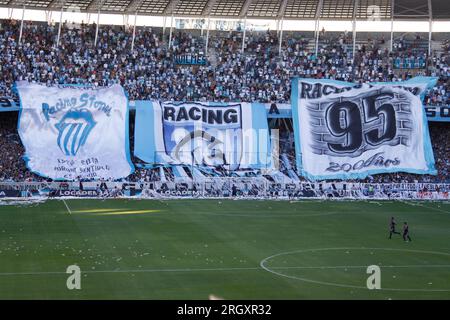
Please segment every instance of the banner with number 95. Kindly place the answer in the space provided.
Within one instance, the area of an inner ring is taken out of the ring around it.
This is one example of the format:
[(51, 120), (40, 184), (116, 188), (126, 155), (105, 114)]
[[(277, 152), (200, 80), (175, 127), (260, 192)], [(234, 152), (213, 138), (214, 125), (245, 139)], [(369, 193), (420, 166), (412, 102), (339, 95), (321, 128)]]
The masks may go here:
[(301, 174), (312, 180), (339, 179), (361, 179), (373, 174), (382, 173), (405, 172), (420, 174), (436, 174), (427, 121), (421, 99), (426, 90), (435, 82), (434, 78), (422, 77), (413, 81), (397, 83), (356, 84), (324, 79), (294, 79), (292, 86), (292, 113), (294, 125), (297, 166)]

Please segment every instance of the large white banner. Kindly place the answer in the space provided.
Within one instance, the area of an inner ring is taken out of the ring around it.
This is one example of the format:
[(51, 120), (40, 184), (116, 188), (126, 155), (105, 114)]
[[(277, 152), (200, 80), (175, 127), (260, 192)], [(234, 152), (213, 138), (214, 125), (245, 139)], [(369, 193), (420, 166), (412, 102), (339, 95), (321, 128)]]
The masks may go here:
[(332, 179), (346, 179), (363, 178), (369, 175), (378, 173), (403, 172), (422, 174), (436, 174), (427, 123), (421, 97), (430, 83), (429, 79), (407, 83), (363, 84), (352, 84), (330, 80), (294, 79), (292, 91), (292, 114), (294, 123), (297, 161), (297, 165), (303, 175), (313, 180)]
[(266, 111), (263, 105), (247, 103), (231, 103), (165, 102), (155, 102), (140, 102), (136, 106), (135, 146), (135, 155), (144, 161), (151, 164), (202, 166), (203, 167), (224, 167), (231, 170), (246, 168), (265, 169), (271, 168), (272, 163), (269, 132)]
[(129, 149), (128, 122), (128, 101), (123, 89), (119, 84), (106, 88), (90, 88), (75, 86), (48, 87), (44, 85), (21, 81), (16, 84), (21, 104), (18, 127), (18, 131), (26, 151), (24, 157), (28, 168), (37, 174), (54, 179), (70, 180), (75, 179), (119, 179), (127, 176), (135, 170), (130, 158)]

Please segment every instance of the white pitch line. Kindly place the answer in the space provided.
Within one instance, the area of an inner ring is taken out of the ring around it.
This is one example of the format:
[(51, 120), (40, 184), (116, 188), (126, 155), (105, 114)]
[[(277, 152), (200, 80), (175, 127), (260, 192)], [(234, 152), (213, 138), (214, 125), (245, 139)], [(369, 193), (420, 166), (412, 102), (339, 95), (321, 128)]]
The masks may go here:
[[(287, 269), (339, 269), (346, 268), (344, 269), (359, 268), (366, 268), (370, 265), (360, 265), (348, 266), (342, 265), (344, 266), (308, 266), (276, 267), (271, 267), (271, 269), (280, 269), (278, 270)], [(430, 268), (450, 268), (450, 265), (383, 265), (379, 265), (380, 268), (417, 268), (421, 267)]]
[(72, 214), (71, 210), (70, 209), (65, 200), (66, 199), (62, 199), (62, 200), (66, 207), (70, 215), (71, 214)]
[[(338, 248), (325, 248), (307, 249), (283, 252), (264, 258), (260, 263), (262, 269), (278, 276), (300, 281), (310, 283), (344, 288), (367, 289), (367, 287), (330, 282), (315, 280), (292, 275), (285, 274), (275, 270), (275, 268), (270, 268), (265, 265), (267, 261), (277, 257), (290, 254), (321, 251), (340, 250), (378, 250), (407, 252), (418, 253), (425, 253), (450, 256), (450, 253), (433, 251), (404, 249), (388, 248), (378, 248), (356, 247), (342, 247)], [(450, 289), (434, 289), (412, 288), (381, 288), (381, 290), (388, 291), (422, 292), (450, 292)], [(427, 265), (416, 265), (424, 268)], [(379, 268), (383, 268), (382, 264)], [(412, 268), (412, 265), (408, 266)]]
[[(121, 270), (89, 270), (85, 271), (81, 270), (81, 273), (93, 274), (100, 273), (146, 273), (169, 272), (175, 273), (180, 272), (180, 273), (187, 272), (202, 272), (225, 271), (244, 271), (265, 270), (260, 267), (231, 267), (229, 268), (192, 268), (170, 269), (143, 269)], [(359, 265), (349, 266), (344, 265), (340, 266), (289, 266), (271, 267), (271, 269), (278, 270), (301, 269), (340, 269), (363, 268), (367, 268), (369, 265)], [(421, 267), (430, 268), (450, 268), (450, 265), (384, 265), (386, 266), (381, 265), (380, 268), (417, 268)], [(16, 273), (12, 272), (0, 273), (0, 276), (32, 275), (51, 275), (66, 274), (66, 272), (58, 271), (52, 272), (30, 272)]]
[(449, 214), (450, 212), (450, 211), (447, 211), (442, 209), (426, 206), (420, 203), (411, 203), (407, 201), (402, 201), (402, 203), (408, 204), (410, 206), (418, 206), (429, 209), (445, 213)]
[[(236, 267), (234, 268), (196, 268), (190, 269), (192, 268), (174, 269), (144, 269), (122, 270), (89, 270), (85, 271), (81, 270), (81, 273), (93, 274), (98, 273), (142, 273), (165, 272), (195, 272), (218, 271), (229, 271), (258, 270), (262, 268), (256, 267)], [(45, 275), (62, 274), (66, 274), (66, 272), (60, 272), (32, 272), (16, 273), (12, 272), (6, 273), (0, 273), (0, 276), (29, 275)]]

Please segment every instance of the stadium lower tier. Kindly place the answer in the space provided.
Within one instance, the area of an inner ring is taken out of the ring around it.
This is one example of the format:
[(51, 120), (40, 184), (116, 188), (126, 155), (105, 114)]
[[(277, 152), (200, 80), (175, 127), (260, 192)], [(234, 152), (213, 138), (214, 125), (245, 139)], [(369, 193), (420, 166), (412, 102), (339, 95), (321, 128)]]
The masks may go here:
[[(243, 179), (262, 179), (265, 187), (290, 184), (297, 184), (308, 181), (297, 172), (295, 160), (295, 146), (291, 138), (292, 134), (288, 126), (280, 127), (279, 168), (271, 171), (257, 170), (229, 170), (223, 167), (165, 166), (161, 165), (148, 168), (142, 165), (137, 158), (132, 159), (136, 167), (136, 172), (121, 181), (148, 183), (155, 182), (166, 183), (205, 183), (205, 181), (222, 178)], [(24, 151), (21, 141), (17, 132), (17, 113), (3, 113), (0, 119), (0, 143), (1, 147), (0, 160), (0, 182), (46, 182), (52, 181), (36, 175), (28, 170), (23, 159)], [(450, 123), (438, 123), (430, 122), (429, 126), (432, 145), (438, 175), (419, 175), (402, 173), (380, 174), (370, 176), (365, 179), (356, 181), (363, 183), (450, 183)], [(134, 154), (133, 145), (133, 124), (130, 119), (130, 140), (131, 154)]]
[(0, 199), (6, 200), (5, 204), (12, 200), (25, 202), (31, 199), (38, 201), (54, 198), (56, 199), (89, 198), (95, 199), (102, 198), (175, 199), (181, 198), (246, 199), (277, 199), (284, 200), (307, 199), (348, 199), (399, 200), (450, 200), (450, 184), (417, 183), (385, 184), (330, 182), (317, 183), (303, 182), (277, 183), (266, 177), (256, 178), (224, 178), (204, 179), (200, 181), (189, 180), (173, 182), (163, 182), (159, 181), (150, 183), (110, 182), (106, 183), (90, 182), (12, 183), (0, 183)]

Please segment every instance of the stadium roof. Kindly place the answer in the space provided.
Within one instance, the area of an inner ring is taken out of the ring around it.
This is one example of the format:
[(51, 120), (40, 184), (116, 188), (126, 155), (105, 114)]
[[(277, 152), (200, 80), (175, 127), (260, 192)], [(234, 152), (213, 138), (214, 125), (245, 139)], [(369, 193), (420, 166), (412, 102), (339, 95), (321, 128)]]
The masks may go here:
[(62, 5), (67, 10), (96, 13), (99, 9), (102, 13), (153, 15), (169, 15), (195, 17), (228, 18), (252, 18), (275, 19), (283, 18), (288, 19), (315, 19), (320, 10), (320, 19), (345, 20), (353, 19), (354, 11), (357, 19), (367, 19), (376, 16), (383, 20), (393, 18), (399, 20), (419, 19), (424, 20), (429, 20), (429, 1), (431, 5), (431, 11), (433, 20), (450, 19), (450, 0), (445, 0), (0, 0), (0, 7), (15, 8), (23, 8), (24, 4), (27, 9), (54, 10), (61, 10)]

